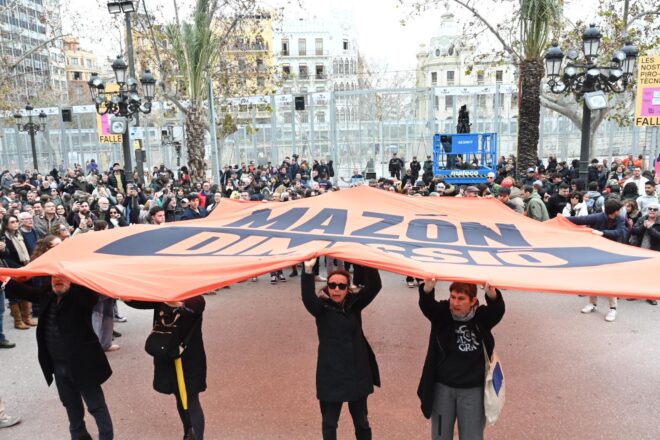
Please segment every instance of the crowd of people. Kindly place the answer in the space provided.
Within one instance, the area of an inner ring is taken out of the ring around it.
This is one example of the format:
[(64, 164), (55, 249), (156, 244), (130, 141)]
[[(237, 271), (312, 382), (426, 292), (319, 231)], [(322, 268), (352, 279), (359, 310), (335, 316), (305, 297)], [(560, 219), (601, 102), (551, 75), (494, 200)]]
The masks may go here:
[[(317, 196), (350, 186), (365, 185), (414, 197), (494, 197), (519, 214), (544, 222), (561, 214), (576, 224), (588, 225), (608, 239), (656, 251), (660, 250), (660, 176), (656, 176), (653, 165), (631, 155), (622, 159), (592, 161), (586, 178), (580, 176), (577, 160), (568, 165), (552, 156), (527, 170), (526, 176), (515, 176), (515, 157), (500, 157), (496, 172), (490, 173), (485, 184), (461, 186), (453, 185), (434, 175), (430, 155), (422, 164), (414, 157), (407, 168), (404, 160), (393, 155), (390, 165), (391, 178), (366, 179), (363, 172), (355, 168), (350, 176), (336, 177), (332, 161), (304, 159), (295, 154), (278, 164), (256, 165), (253, 161), (224, 167), (219, 181), (192, 182), (185, 166), (175, 173), (162, 165), (143, 175), (127, 175), (118, 162), (102, 171), (94, 160), (67, 170), (57, 166), (47, 173), (3, 171), (0, 177), (0, 218), (2, 225), (0, 243), (0, 264), (15, 269), (26, 265), (74, 235), (145, 223), (156, 225), (205, 217), (220, 205), (222, 198), (279, 202)], [(36, 277), (27, 284), (13, 281), (3, 284), (0, 294), (0, 348), (16, 347), (4, 336), (3, 325), (6, 290), (15, 329), (28, 331), (44, 319), (45, 332), (39, 334), (40, 362), (48, 383), (54, 379), (68, 413), (72, 438), (89, 438), (82, 417), (82, 398), (95, 418), (102, 438), (112, 438), (112, 424), (100, 387), (110, 374), (105, 353), (120, 349), (114, 341), (122, 335), (113, 326), (127, 319), (119, 314), (117, 302), (56, 277)], [(338, 311), (342, 313), (350, 285), (374, 286), (374, 297), (380, 288), (378, 274), (358, 275), (351, 281), (347, 263), (326, 258), (328, 279), (321, 277), (318, 260), (301, 265), (304, 305), (317, 318), (337, 306), (317, 303), (310, 282), (328, 282), (328, 300), (340, 304)], [(366, 378), (363, 392), (359, 396), (327, 380), (318, 382), (324, 437), (332, 439), (343, 400), (349, 403), (357, 431), (370, 438), (367, 416), (366, 397), (377, 383), (375, 359), (360, 372)], [(199, 366), (198, 374), (190, 380), (190, 408), (184, 410), (169, 369), (155, 361), (156, 391), (177, 395), (177, 405), (185, 430), (193, 425), (199, 439), (203, 437), (204, 418), (197, 394), (205, 390), (206, 363), (200, 331), (188, 362)], [(69, 306), (72, 313), (91, 315), (90, 326), (77, 329), (89, 337), (96, 338), (100, 352), (88, 354), (100, 366), (94, 378), (70, 369), (73, 354), (66, 346), (71, 336), (58, 330), (59, 311)], [(449, 316), (476, 313), (474, 288), (456, 284), (448, 302), (440, 308), (432, 298), (433, 282), (406, 278), (409, 287), (420, 286), (420, 306), (428, 319), (446, 321), (447, 307), (451, 308)], [(453, 377), (449, 371), (430, 372), (446, 379), (443, 387), (419, 385), (426, 416), (444, 414), (452, 403), (446, 399), (473, 378)], [(181, 303), (128, 303), (132, 307), (154, 309), (154, 322), (162, 315), (181, 313), (189, 328), (204, 309), (204, 299), (200, 297)], [(18, 418), (6, 415), (0, 399), (0, 428), (18, 423)], [(617, 298), (609, 298), (609, 310), (605, 318), (609, 322), (616, 320)], [(269, 274), (271, 284), (287, 281), (283, 270)], [(597, 298), (591, 297), (581, 312), (590, 313), (597, 309)], [(502, 295), (488, 289), (488, 301), (498, 305)], [(79, 301), (65, 300), (71, 290), (82, 290)], [(493, 342), (471, 331), (475, 339), (486, 344), (490, 354)], [(465, 353), (456, 353), (453, 362), (466, 362)], [(299, 266), (292, 266), (289, 277), (299, 276)], [(359, 343), (370, 360), (367, 340)], [(482, 421), (466, 423), (473, 431)], [(452, 420), (469, 415), (451, 414), (446, 417)], [(448, 332), (439, 322), (437, 331)], [(459, 296), (463, 305), (453, 306)], [(432, 404), (434, 400), (443, 402), (440, 406)]]

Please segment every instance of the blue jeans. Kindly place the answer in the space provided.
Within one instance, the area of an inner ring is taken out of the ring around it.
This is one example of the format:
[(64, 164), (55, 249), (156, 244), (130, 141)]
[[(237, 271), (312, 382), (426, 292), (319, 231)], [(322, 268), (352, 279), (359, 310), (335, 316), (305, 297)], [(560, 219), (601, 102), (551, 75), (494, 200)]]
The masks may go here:
[(4, 320), (5, 304), (5, 295), (4, 288), (0, 288), (0, 341), (6, 340), (5, 339), (5, 337), (3, 329)]
[(92, 386), (86, 389), (80, 389), (74, 384), (69, 367), (63, 364), (55, 363), (54, 365), (55, 381), (60, 399), (66, 410), (69, 422), (69, 429), (72, 440), (76, 440), (89, 435), (85, 425), (83, 399), (87, 406), (88, 412), (95, 418), (99, 433), (99, 440), (113, 440), (113, 427), (110, 415), (105, 400), (101, 385)]

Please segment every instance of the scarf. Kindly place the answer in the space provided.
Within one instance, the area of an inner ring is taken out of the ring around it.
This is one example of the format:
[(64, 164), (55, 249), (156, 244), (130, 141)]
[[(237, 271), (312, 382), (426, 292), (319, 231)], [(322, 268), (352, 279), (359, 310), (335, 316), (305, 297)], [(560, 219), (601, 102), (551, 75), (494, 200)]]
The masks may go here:
[(17, 252), (20, 262), (24, 265), (30, 262), (30, 256), (24, 242), (23, 236), (17, 231), (14, 235), (8, 231), (4, 234), (12, 243)]

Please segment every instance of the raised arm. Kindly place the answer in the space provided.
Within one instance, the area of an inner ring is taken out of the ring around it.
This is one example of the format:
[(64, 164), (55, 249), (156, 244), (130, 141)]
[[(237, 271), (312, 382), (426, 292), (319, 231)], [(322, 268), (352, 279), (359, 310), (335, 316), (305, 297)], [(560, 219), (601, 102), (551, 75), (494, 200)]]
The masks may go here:
[(419, 306), (422, 312), (430, 321), (434, 321), (441, 312), (443, 308), (443, 304), (435, 300), (435, 288), (436, 279), (426, 279), (419, 287)]
[(357, 298), (354, 304), (355, 307), (362, 309), (369, 305), (380, 291), (382, 287), (382, 282), (378, 270), (370, 267), (364, 267), (365, 286), (356, 296)]
[(303, 269), (301, 276), (301, 291), (303, 303), (310, 314), (316, 317), (320, 315), (323, 309), (321, 301), (316, 294), (315, 289), (315, 283), (313, 271), (313, 268), (316, 262), (316, 258), (304, 262)]

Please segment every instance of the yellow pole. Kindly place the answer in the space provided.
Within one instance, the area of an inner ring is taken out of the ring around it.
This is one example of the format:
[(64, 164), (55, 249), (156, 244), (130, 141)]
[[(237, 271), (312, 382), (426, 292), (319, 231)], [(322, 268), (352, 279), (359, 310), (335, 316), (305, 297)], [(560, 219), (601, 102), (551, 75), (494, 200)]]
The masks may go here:
[(177, 379), (180, 396), (182, 404), (184, 410), (188, 411), (187, 393), (184, 376), (182, 362), (181, 357), (174, 359)]

